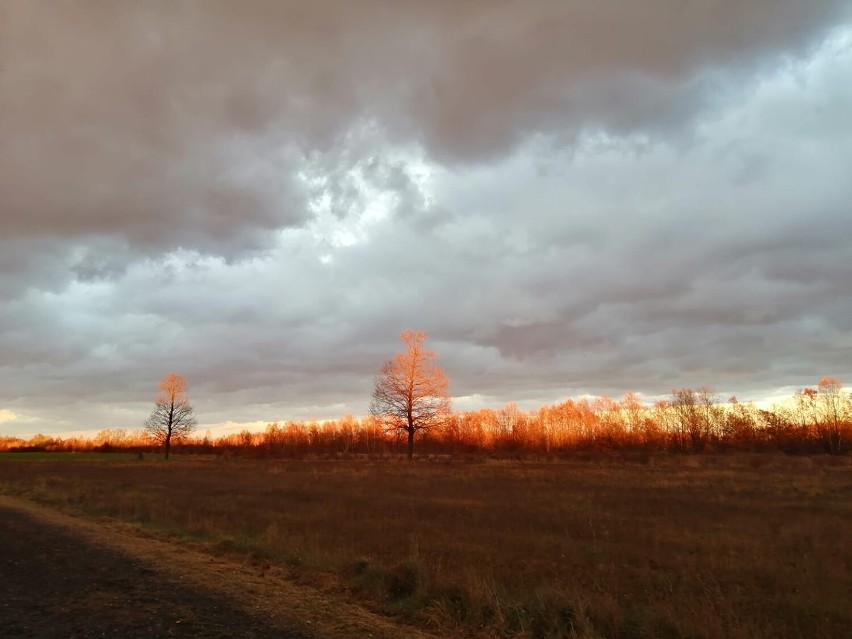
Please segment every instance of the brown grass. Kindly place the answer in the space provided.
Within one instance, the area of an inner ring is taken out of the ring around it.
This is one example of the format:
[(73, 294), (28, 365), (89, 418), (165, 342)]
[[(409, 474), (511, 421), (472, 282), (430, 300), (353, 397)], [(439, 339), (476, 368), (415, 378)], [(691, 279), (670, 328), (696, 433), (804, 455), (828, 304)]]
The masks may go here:
[(737, 457), (640, 458), (634, 462), (502, 463), (359, 461), (333, 462), (273, 462), (209, 461), (64, 463), (56, 462), (0, 463), (0, 490), (91, 515), (114, 517), (174, 535), (204, 540), (213, 548), (287, 566), (292, 578), (368, 602), (377, 609), (452, 636), (582, 637), (830, 638), (848, 636), (852, 625), (852, 469), (849, 458), (824, 459), (745, 455)]

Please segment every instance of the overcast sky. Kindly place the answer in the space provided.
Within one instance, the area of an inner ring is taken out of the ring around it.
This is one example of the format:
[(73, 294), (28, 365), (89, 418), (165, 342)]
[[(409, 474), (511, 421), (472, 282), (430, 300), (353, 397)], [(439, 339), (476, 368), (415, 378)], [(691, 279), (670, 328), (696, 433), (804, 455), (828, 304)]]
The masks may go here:
[(497, 407), (514, 400), (525, 408), (587, 394), (621, 396), (627, 389), (658, 397), (677, 387), (711, 385), (725, 398), (759, 399), (814, 384), (825, 374), (852, 381), (852, 2), (787, 0), (647, 0), (351, 2), (36, 2), (1, 0), (0, 5), (0, 433), (12, 435), (139, 427), (152, 409), (159, 378), (173, 370), (186, 376), (202, 429), (367, 412), (375, 374), (398, 348), (401, 329), (424, 330), (450, 376), (455, 408)]

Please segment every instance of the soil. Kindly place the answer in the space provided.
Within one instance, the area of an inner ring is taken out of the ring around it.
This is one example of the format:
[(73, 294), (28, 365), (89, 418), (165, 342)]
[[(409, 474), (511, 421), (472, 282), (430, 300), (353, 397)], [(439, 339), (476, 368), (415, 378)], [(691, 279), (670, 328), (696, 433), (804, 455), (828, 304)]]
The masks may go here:
[(422, 639), (428, 636), (417, 629), (401, 626), (332, 595), (288, 581), (279, 568), (218, 558), (190, 545), (153, 537), (128, 526), (110, 521), (97, 522), (61, 513), (20, 499), (0, 495), (0, 637), (7, 639), (85, 639), (97, 637), (137, 638), (276, 638), (280, 639), (366, 637), (385, 639), (408, 637)]

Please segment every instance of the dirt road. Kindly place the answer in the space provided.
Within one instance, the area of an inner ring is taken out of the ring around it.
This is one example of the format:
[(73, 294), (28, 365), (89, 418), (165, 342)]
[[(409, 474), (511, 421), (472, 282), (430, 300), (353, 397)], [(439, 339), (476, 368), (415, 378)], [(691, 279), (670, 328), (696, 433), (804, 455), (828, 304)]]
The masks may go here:
[(297, 636), (271, 627), (269, 620), (252, 617), (215, 594), (184, 583), (172, 576), (150, 568), (113, 548), (98, 546), (58, 526), (41, 521), (21, 510), (0, 508), (0, 634), (5, 638), (176, 637), (223, 638), (230, 637), (265, 638)]
[(235, 563), (187, 546), (145, 536), (121, 524), (97, 522), (71, 516), (18, 499), (0, 496), (0, 636), (4, 639), (78, 639), (100, 637), (133, 638), (276, 638), (280, 639), (365, 637), (422, 639), (427, 636), (414, 628), (403, 627), (325, 593), (303, 588), (281, 577), (272, 567)]

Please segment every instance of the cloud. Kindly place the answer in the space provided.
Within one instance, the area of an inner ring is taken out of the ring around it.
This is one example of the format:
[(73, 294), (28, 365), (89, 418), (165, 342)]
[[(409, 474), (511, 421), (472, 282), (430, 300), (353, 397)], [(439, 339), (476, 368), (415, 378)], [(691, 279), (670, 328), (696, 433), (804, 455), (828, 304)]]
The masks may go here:
[(449, 162), (482, 160), (509, 151), (532, 135), (578, 136), (592, 127), (619, 133), (679, 128), (732, 91), (735, 77), (775, 66), (779, 56), (801, 54), (819, 42), (830, 27), (850, 14), (845, 2), (766, 2), (701, 4), (659, 0), (634, 6), (612, 1), (518, 7), (516, 3), (401, 5), (337, 2), (314, 3), (264, 2), (175, 6), (156, 2), (130, 7), (104, 3), (45, 5), (22, 2), (4, 3), (2, 19), (3, 152), (0, 159), (4, 236), (115, 236), (143, 250), (195, 249), (229, 256), (265, 245), (269, 231), (306, 222), (305, 195), (293, 179), (305, 157), (348, 143), (349, 131), (375, 121), (393, 142), (422, 144), (428, 156)]
[(4, 371), (1, 404), (65, 429), (140, 426), (151, 406), (158, 378), (172, 369), (186, 375), (203, 424), (333, 416), (366, 410), (374, 372), (398, 348), (396, 336), (405, 327), (430, 331), (459, 396), (549, 401), (573, 393), (665, 392), (672, 385), (714, 384), (741, 394), (848, 372), (850, 312), (848, 177), (852, 170), (850, 7), (842, 2), (689, 3), (659, 0), (634, 7), (619, 3), (397, 3), (367, 2), (119, 5), (3, 3), (0, 14), (0, 363)]

